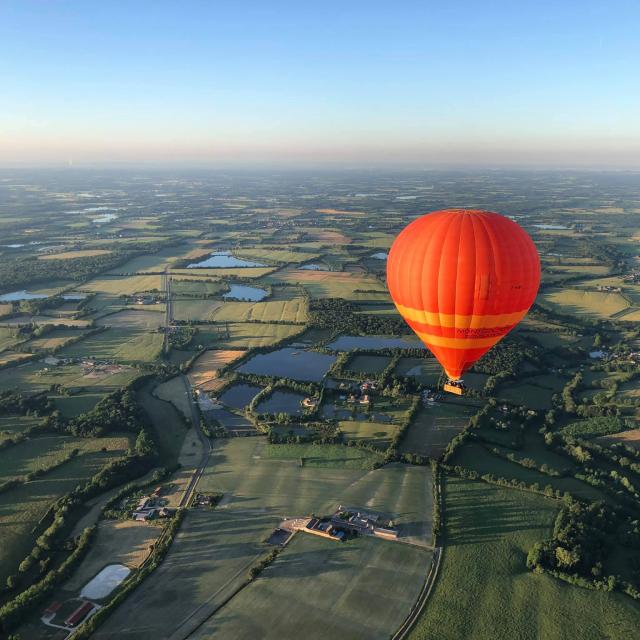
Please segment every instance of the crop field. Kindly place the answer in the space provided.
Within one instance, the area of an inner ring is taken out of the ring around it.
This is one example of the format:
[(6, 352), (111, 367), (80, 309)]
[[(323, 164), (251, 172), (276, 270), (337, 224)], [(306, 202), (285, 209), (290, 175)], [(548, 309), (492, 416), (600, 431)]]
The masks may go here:
[(133, 276), (107, 276), (96, 278), (83, 285), (80, 290), (90, 292), (112, 294), (117, 296), (124, 295), (132, 295), (136, 293), (157, 290), (161, 290), (161, 275), (135, 275)]
[(304, 262), (318, 258), (320, 254), (316, 253), (289, 250), (281, 248), (258, 248), (234, 250), (233, 254), (239, 257), (253, 260), (257, 262), (284, 263)]
[(190, 400), (187, 394), (187, 389), (181, 376), (177, 376), (158, 385), (153, 391), (154, 395), (161, 399), (174, 405), (183, 415), (187, 419), (191, 420), (191, 405)]
[(570, 288), (544, 290), (538, 297), (538, 302), (561, 314), (583, 316), (590, 316), (596, 318), (609, 318), (629, 307), (628, 301), (618, 293), (604, 292)]
[(345, 369), (352, 371), (363, 373), (369, 373), (374, 374), (382, 372), (388, 365), (391, 359), (387, 356), (367, 355), (357, 354), (350, 359), (345, 366)]
[(10, 327), (33, 324), (36, 325), (44, 325), (48, 324), (72, 327), (88, 327), (91, 321), (84, 319), (60, 318), (43, 315), (20, 315), (13, 317), (3, 319), (0, 323), (0, 327)]
[(452, 438), (460, 432), (468, 424), (469, 418), (476, 412), (473, 407), (462, 405), (437, 403), (432, 407), (421, 409), (414, 419), (400, 445), (400, 451), (429, 456), (435, 458), (440, 456)]
[[(301, 332), (301, 327), (297, 325), (284, 325), (260, 323), (229, 322), (214, 328), (205, 324), (198, 327), (199, 331), (194, 341), (198, 344), (231, 350), (240, 349), (247, 349), (260, 346), (270, 346), (284, 339), (296, 335)], [(229, 331), (228, 337), (226, 333), (227, 327)]]
[(0, 366), (7, 365), (11, 363), (14, 364), (18, 363), (23, 360), (29, 359), (32, 355), (30, 353), (26, 353), (14, 351), (7, 351), (0, 352)]
[[(431, 473), (429, 468), (392, 465), (376, 470), (344, 468), (326, 455), (321, 467), (299, 467), (300, 450), (288, 447), (282, 454), (290, 454), (290, 461), (265, 457), (267, 446), (263, 437), (216, 440), (213, 455), (197, 489), (224, 493), (224, 498), (215, 510), (194, 510), (189, 513), (164, 562), (114, 613), (96, 634), (97, 638), (136, 638), (142, 634), (169, 635), (174, 632), (186, 635), (211, 616), (217, 607), (243, 583), (250, 566), (271, 549), (264, 542), (282, 517), (330, 512), (339, 503), (364, 506), (392, 514), (397, 518), (401, 537), (424, 549), (378, 540), (375, 548), (369, 548), (367, 540), (344, 546), (354, 548), (339, 573), (343, 580), (356, 580), (360, 586), (358, 601), (366, 599), (360, 589), (365, 589), (367, 570), (361, 559), (373, 553), (371, 564), (388, 570), (376, 572), (375, 580), (386, 580), (389, 597), (395, 593), (393, 604), (385, 605), (387, 624), (396, 624), (401, 599), (405, 598), (405, 616), (412, 603), (412, 595), (406, 596), (406, 577), (414, 575), (412, 589), (420, 589), (430, 559), (429, 546), (431, 535)], [(300, 585), (316, 574), (319, 559), (310, 554), (307, 565), (299, 557), (296, 563)], [(283, 576), (282, 587), (288, 590), (296, 586)], [(218, 624), (217, 618), (226, 611), (223, 607), (207, 624)], [(390, 568), (393, 563), (399, 563), (396, 572)], [(217, 635), (225, 636), (216, 626)], [(334, 542), (330, 549), (340, 549)]]
[(57, 355), (67, 358), (78, 358), (87, 357), (104, 361), (113, 361), (125, 363), (151, 362), (160, 354), (163, 342), (163, 335), (143, 328), (127, 327), (118, 328), (112, 327), (100, 333), (91, 336), (71, 346), (63, 348)]
[(93, 257), (112, 253), (112, 251), (100, 249), (89, 249), (85, 250), (79, 250), (56, 253), (39, 256), (39, 259), (44, 260), (67, 260), (80, 258)]
[(13, 308), (11, 304), (0, 303), (0, 317), (7, 314), (11, 313), (11, 312)]
[(632, 430), (623, 431), (619, 433), (600, 437), (596, 441), (604, 443), (622, 443), (640, 451), (640, 429), (630, 429)]
[[(91, 440), (86, 440), (87, 450), (69, 462), (37, 479), (14, 488), (0, 495), (0, 523), (3, 533), (3, 543), (0, 547), (0, 579), (4, 580), (31, 549), (34, 543), (32, 529), (43, 516), (55, 500), (92, 476), (104, 465), (121, 456), (129, 445), (127, 439), (122, 437), (94, 439), (94, 445), (90, 445)], [(100, 451), (104, 446), (107, 451)]]
[(172, 311), (173, 318), (177, 321), (212, 321), (216, 311), (224, 305), (225, 303), (220, 300), (198, 299), (186, 299), (173, 300)]
[[(197, 639), (217, 637), (278, 639), (300, 637), (315, 639), (344, 636), (356, 639), (386, 639), (398, 628), (408, 613), (411, 603), (417, 599), (431, 556), (427, 550), (365, 537), (338, 545), (333, 542), (298, 533), (273, 565), (267, 568), (259, 578), (243, 590), (190, 637)], [(348, 579), (348, 593), (345, 598), (344, 584)]]
[(296, 297), (286, 300), (270, 300), (263, 302), (248, 302), (238, 301), (228, 302), (200, 300), (181, 300), (174, 305), (174, 317), (179, 320), (203, 320), (221, 322), (277, 322), (300, 323), (307, 321), (307, 304), (303, 297)]
[(199, 387), (208, 381), (215, 379), (219, 368), (234, 361), (245, 353), (241, 350), (220, 350), (208, 350), (198, 357), (193, 364), (187, 374), (190, 384), (195, 387)]
[(271, 267), (247, 267), (225, 268), (203, 268), (181, 269), (171, 269), (170, 273), (175, 276), (184, 277), (184, 276), (199, 279), (203, 277), (228, 278), (242, 278), (257, 279), (268, 275), (275, 271), (277, 267), (269, 266)]
[(525, 338), (531, 339), (541, 346), (547, 349), (562, 348), (578, 343), (580, 338), (566, 334), (537, 331), (519, 331), (518, 334)]
[(338, 297), (349, 299), (354, 299), (355, 290), (378, 291), (388, 296), (384, 284), (372, 277), (359, 273), (314, 271), (286, 268), (273, 273), (266, 279), (270, 282), (275, 283), (301, 284), (313, 298)]
[(153, 330), (164, 324), (164, 317), (162, 313), (152, 311), (132, 310), (125, 310), (102, 317), (97, 323), (100, 326), (108, 326), (113, 328), (128, 329), (142, 329)]
[(535, 640), (539, 638), (558, 640), (578, 636), (587, 640), (632, 637), (640, 624), (640, 612), (631, 599), (621, 594), (577, 588), (548, 576), (531, 573), (525, 566), (526, 554), (533, 543), (549, 537), (558, 508), (556, 501), (520, 491), (504, 489), (482, 483), (448, 477), (445, 484), (446, 505), (446, 537), (440, 573), (427, 606), (410, 636), (411, 640), (426, 640), (432, 638), (447, 640), (490, 638), (494, 640)]
[(49, 349), (55, 349), (62, 346), (70, 340), (78, 337), (83, 334), (83, 330), (65, 329), (54, 329), (54, 330), (41, 337), (30, 340), (28, 344), (29, 348), (34, 350)]

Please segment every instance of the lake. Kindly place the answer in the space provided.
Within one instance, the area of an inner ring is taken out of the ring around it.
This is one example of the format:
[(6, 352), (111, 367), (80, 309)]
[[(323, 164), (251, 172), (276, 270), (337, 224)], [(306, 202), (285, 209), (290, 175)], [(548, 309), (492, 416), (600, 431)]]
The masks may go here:
[(238, 258), (232, 255), (227, 251), (218, 251), (212, 253), (209, 257), (198, 262), (187, 265), (187, 268), (210, 268), (259, 267), (264, 267), (268, 265)]
[(226, 389), (220, 397), (219, 395), (219, 401), (225, 405), (237, 409), (244, 409), (258, 392), (263, 388), (257, 385), (243, 384), (235, 384)]
[(291, 347), (287, 347), (265, 354), (258, 354), (243, 364), (238, 368), (238, 372), (260, 375), (289, 378), (293, 380), (319, 382), (328, 371), (336, 359), (335, 355), (302, 350)]
[(355, 349), (372, 350), (391, 348), (412, 348), (425, 349), (424, 345), (417, 338), (412, 336), (400, 337), (376, 336), (340, 336), (338, 339), (328, 345), (326, 348), (337, 351), (350, 351)]
[(225, 293), (222, 297), (226, 299), (231, 299), (255, 301), (259, 301), (265, 298), (269, 294), (266, 290), (256, 287), (247, 286), (245, 285), (231, 284), (229, 292)]
[(256, 408), (257, 413), (267, 413), (274, 414), (278, 413), (297, 414), (302, 413), (303, 409), (301, 403), (305, 396), (296, 392), (290, 391), (275, 390), (269, 397), (261, 401)]
[(25, 290), (22, 290), (0, 295), (0, 302), (10, 302), (26, 300), (41, 299), (45, 299), (50, 296), (43, 294), (37, 294), (31, 293)]

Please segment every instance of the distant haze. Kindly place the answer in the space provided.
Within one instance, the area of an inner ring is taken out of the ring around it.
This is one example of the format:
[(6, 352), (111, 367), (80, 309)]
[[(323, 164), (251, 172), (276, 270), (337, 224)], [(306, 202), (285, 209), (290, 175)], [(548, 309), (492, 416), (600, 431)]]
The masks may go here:
[(73, 166), (136, 163), (180, 165), (384, 166), (453, 165), (640, 168), (640, 38), (640, 3), (635, 1), (495, 2), (322, 2), (107, 2), (10, 0), (0, 6), (0, 164), (4, 166), (37, 165)]

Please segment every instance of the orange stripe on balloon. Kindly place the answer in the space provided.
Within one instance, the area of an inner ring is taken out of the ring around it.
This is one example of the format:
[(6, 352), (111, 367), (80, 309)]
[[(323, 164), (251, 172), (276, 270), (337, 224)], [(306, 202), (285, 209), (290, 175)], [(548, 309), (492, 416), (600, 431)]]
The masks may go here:
[(509, 313), (492, 315), (475, 315), (443, 314), (414, 308), (395, 303), (400, 314), (408, 321), (413, 321), (423, 324), (462, 329), (493, 328), (517, 324), (524, 316), (527, 312), (529, 308)]
[(456, 338), (444, 337), (421, 332), (416, 332), (419, 338), (428, 346), (444, 347), (458, 349), (489, 348), (496, 344), (502, 336), (496, 336), (488, 338)]

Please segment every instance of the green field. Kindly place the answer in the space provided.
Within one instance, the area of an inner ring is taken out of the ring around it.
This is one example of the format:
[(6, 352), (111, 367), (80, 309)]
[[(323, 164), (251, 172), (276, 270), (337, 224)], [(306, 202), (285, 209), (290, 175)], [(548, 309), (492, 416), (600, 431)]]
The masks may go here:
[(162, 400), (170, 403), (181, 412), (184, 417), (191, 420), (191, 403), (187, 389), (181, 376), (177, 376), (160, 384), (154, 389), (153, 394)]
[(53, 401), (56, 407), (64, 417), (71, 418), (92, 410), (99, 401), (106, 396), (102, 393), (86, 392), (68, 396), (57, 396), (53, 395), (49, 396)]
[[(262, 437), (217, 440), (211, 460), (198, 486), (200, 490), (224, 493), (223, 499), (215, 510), (194, 510), (189, 513), (165, 561), (101, 627), (96, 638), (140, 638), (142, 634), (169, 635), (177, 630), (184, 635), (211, 616), (215, 610), (244, 580), (251, 565), (272, 548), (263, 544), (281, 518), (331, 512), (338, 504), (361, 505), (389, 513), (397, 520), (401, 538), (423, 549), (414, 550), (414, 569), (406, 570), (408, 551), (392, 549), (403, 544), (373, 541), (391, 547), (387, 556), (385, 548), (377, 547), (371, 561), (382, 567), (397, 553), (398, 571), (376, 572), (375, 578), (392, 593), (406, 593), (408, 575), (414, 581), (409, 594), (405, 596), (405, 615), (426, 574), (431, 534), (431, 473), (429, 468), (392, 465), (373, 471), (362, 468), (349, 468), (342, 464), (344, 447), (335, 448), (333, 457), (321, 453), (321, 465), (300, 467), (301, 452), (313, 450), (308, 447), (284, 447), (277, 458), (267, 457), (273, 448), (267, 445)], [(361, 581), (367, 573), (359, 559), (367, 547), (354, 546), (353, 562), (346, 563), (340, 573), (345, 580)], [(316, 573), (317, 562), (311, 554), (306, 565), (299, 559), (295, 562), (301, 586)], [(379, 615), (395, 621), (400, 614), (396, 597)], [(218, 625), (217, 614), (209, 620)], [(234, 637), (218, 631), (219, 637)]]
[(303, 467), (339, 468), (365, 470), (372, 469), (372, 465), (380, 460), (380, 456), (367, 450), (347, 447), (343, 445), (330, 445), (310, 444), (306, 445), (286, 444), (284, 445), (268, 445), (261, 450), (261, 454), (265, 459), (294, 461)]
[(330, 637), (344, 637), (363, 640), (386, 639), (397, 629), (406, 617), (411, 603), (417, 599), (432, 554), (427, 550), (367, 537), (341, 544), (299, 533), (273, 565), (193, 634), (194, 639), (225, 637), (241, 639), (263, 638), (276, 640), (299, 637), (318, 639)]
[(356, 441), (363, 440), (371, 443), (382, 449), (386, 449), (390, 444), (393, 437), (398, 429), (397, 425), (381, 422), (358, 420), (343, 420), (339, 422), (340, 431), (344, 434), (345, 440), (351, 440)]
[[(45, 514), (55, 500), (91, 477), (105, 464), (124, 454), (129, 445), (128, 440), (123, 437), (110, 437), (99, 439), (86, 439), (84, 452), (69, 462), (37, 479), (17, 487), (0, 495), (0, 524), (3, 534), (3, 543), (0, 547), (0, 580), (4, 581), (6, 577), (14, 571), (18, 564), (31, 549), (35, 540), (32, 530), (37, 523)], [(14, 470), (19, 468), (17, 463), (9, 462)], [(23, 464), (27, 464), (28, 456), (23, 459)], [(5, 455), (9, 453), (11, 449), (4, 451)], [(102, 446), (107, 449), (103, 453)]]
[(451, 477), (446, 480), (445, 489), (446, 507), (446, 530), (445, 547), (438, 579), (426, 608), (410, 636), (411, 640), (463, 640), (468, 639), (517, 640), (562, 640), (569, 638), (596, 640), (634, 637), (640, 624), (640, 608), (625, 595), (584, 589), (572, 586), (548, 576), (534, 574), (525, 568), (526, 553), (534, 543), (549, 536), (558, 507), (555, 501), (520, 491), (504, 489), (481, 483)]
[[(163, 342), (163, 334), (135, 326), (127, 327), (114, 327), (108, 329), (62, 349), (57, 355), (66, 358), (90, 358), (102, 361), (113, 361), (121, 363), (129, 363), (150, 362), (156, 359), (160, 354)], [(161, 323), (161, 315), (156, 319)]]
[(470, 417), (477, 411), (474, 407), (463, 405), (438, 403), (420, 410), (407, 431), (400, 445), (400, 452), (405, 453), (414, 453), (431, 457), (438, 458), (442, 453), (451, 439), (466, 427)]
[(591, 291), (568, 287), (557, 289), (547, 289), (538, 296), (538, 302), (556, 312), (567, 315), (585, 316), (596, 318), (609, 318), (629, 307), (628, 301), (618, 293)]
[(10, 438), (28, 429), (41, 423), (42, 419), (31, 416), (13, 415), (5, 415), (0, 415), (0, 442), (8, 438)]
[[(198, 327), (199, 331), (194, 340), (195, 345), (212, 346), (217, 348), (234, 349), (247, 349), (255, 347), (270, 346), (286, 338), (296, 335), (303, 329), (297, 325), (284, 325), (261, 323), (228, 322), (214, 327), (203, 325)], [(226, 333), (227, 327), (229, 331), (228, 337)]]
[(435, 358), (401, 358), (394, 372), (398, 376), (408, 376), (416, 378), (420, 383), (433, 386), (437, 383), (439, 378), (442, 374), (442, 368)]

